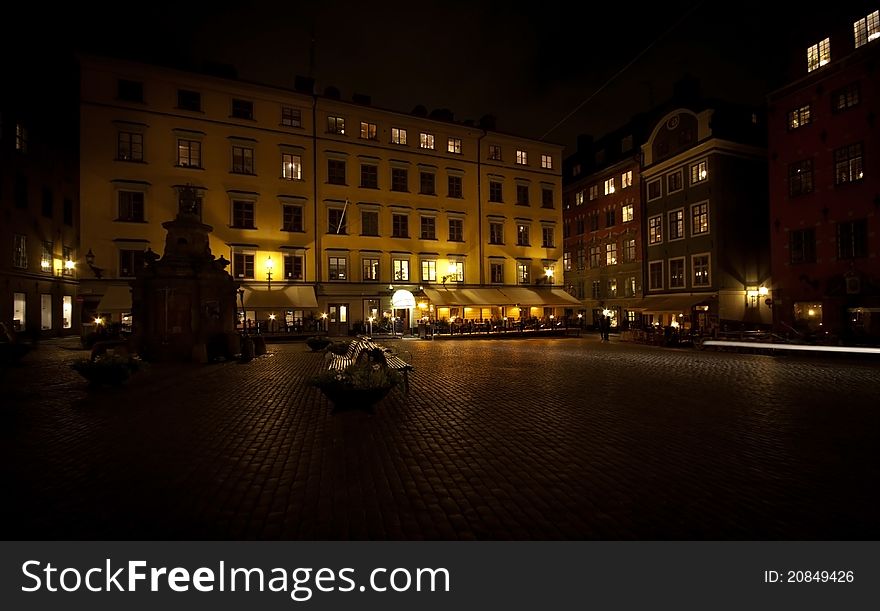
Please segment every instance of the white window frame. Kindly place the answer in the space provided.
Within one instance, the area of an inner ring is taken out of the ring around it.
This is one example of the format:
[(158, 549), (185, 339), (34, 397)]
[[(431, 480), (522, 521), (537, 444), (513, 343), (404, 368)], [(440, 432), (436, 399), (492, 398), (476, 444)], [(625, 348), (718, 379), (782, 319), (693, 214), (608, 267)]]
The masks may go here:
[(622, 223), (634, 221), (634, 205), (631, 203), (625, 204), (621, 207)]
[(697, 269), (694, 263), (695, 259), (699, 257), (706, 257), (706, 275), (707, 281), (704, 283), (698, 283), (697, 280), (696, 275), (692, 277), (691, 284), (694, 289), (698, 288), (711, 287), (712, 285), (711, 270), (711, 252), (704, 252), (702, 253), (698, 253), (691, 255), (691, 273), (696, 274)]
[(391, 127), (391, 143), (399, 145), (407, 145), (407, 131), (405, 128)]
[[(668, 173), (665, 176), (666, 182), (666, 186), (667, 194), (678, 193), (684, 189), (683, 173), (682, 168)], [(669, 181), (674, 175), (679, 175), (679, 187), (673, 190), (670, 187)]]
[(830, 38), (827, 37), (817, 43), (807, 48), (807, 71), (811, 72), (829, 63), (831, 58), (830, 49)]
[(541, 154), (541, 167), (544, 169), (553, 169), (553, 165), (552, 156), (547, 154)]
[[(664, 266), (662, 260), (655, 260), (649, 262), (648, 267), (648, 279), (649, 291), (659, 291), (664, 289)], [(660, 286), (653, 286), (652, 283), (653, 277), (651, 271), (654, 266), (659, 266), (660, 272)]]
[(613, 194), (615, 191), (615, 181), (614, 177), (610, 177), (604, 181), (604, 194), (607, 195)]
[(621, 188), (623, 189), (632, 186), (633, 178), (633, 173), (631, 169), (627, 171), (622, 173), (621, 178)]
[(435, 150), (435, 135), (430, 133), (424, 132), (420, 132), (420, 148), (428, 150)]
[(526, 150), (516, 149), (516, 165), (528, 165), (528, 154)]
[(360, 121), (360, 138), (367, 140), (378, 140), (378, 129), (377, 124), (364, 121)]
[(857, 20), (853, 23), (854, 41), (855, 48), (858, 48), (880, 37), (880, 11), (876, 10), (861, 19)]
[[(685, 257), (676, 257), (668, 259), (668, 269), (669, 289), (679, 289), (687, 287), (687, 269)], [(677, 261), (681, 261), (683, 266), (682, 268), (681, 285), (673, 285), (672, 263)]]
[[(663, 197), (663, 178), (658, 178), (648, 182), (646, 186), (646, 193), (647, 201), (654, 201)], [(652, 185), (656, 184), (660, 184), (659, 194), (655, 197), (651, 197), (651, 189)]]
[(437, 282), (437, 259), (423, 259), (421, 262), (421, 282)]
[[(663, 215), (654, 215), (648, 218), (648, 244), (651, 245), (659, 244), (663, 243)], [(655, 235), (652, 235), (652, 221), (656, 219), (659, 221)]]
[(702, 159), (691, 165), (689, 174), (690, 176), (690, 184), (692, 185), (704, 182), (708, 180), (708, 159)]
[[(690, 234), (692, 237), (704, 235), (708, 235), (711, 230), (711, 224), (709, 203), (708, 199), (703, 201), (694, 203), (690, 207)], [(700, 231), (698, 232), (694, 230), (694, 212), (696, 207), (706, 205), (706, 227), (705, 231)]]
[(462, 138), (448, 137), (447, 151), (448, 153), (457, 154), (462, 154)]
[(288, 180), (302, 180), (302, 159), (301, 155), (290, 153), (282, 153), (282, 178)]
[[(667, 241), (672, 242), (682, 240), (686, 238), (686, 234), (687, 218), (685, 214), (685, 210), (683, 207), (667, 211)], [(673, 237), (673, 233), (672, 226), (673, 228), (672, 215), (675, 213), (681, 213), (681, 229), (679, 237)]]

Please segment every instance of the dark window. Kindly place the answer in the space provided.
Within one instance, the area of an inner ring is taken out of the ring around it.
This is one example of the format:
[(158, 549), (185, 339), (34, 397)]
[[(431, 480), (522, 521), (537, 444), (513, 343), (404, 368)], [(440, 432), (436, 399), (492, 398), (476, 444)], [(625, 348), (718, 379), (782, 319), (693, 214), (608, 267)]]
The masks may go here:
[(254, 149), (249, 147), (233, 146), (232, 151), (233, 157), (232, 172), (242, 174), (254, 174)]
[(866, 219), (862, 219), (852, 221), (842, 222), (838, 224), (837, 238), (838, 238), (838, 258), (843, 259), (867, 257), (867, 240), (868, 236)]
[(346, 163), (344, 160), (330, 159), (328, 161), (328, 183), (342, 185), (346, 184)]
[(254, 219), (255, 203), (252, 201), (234, 200), (232, 203), (232, 227), (246, 229), (255, 229)]
[(408, 174), (406, 169), (400, 168), (391, 168), (391, 190), (405, 192), (408, 190)]
[(590, 219), (591, 231), (597, 231), (599, 228), (599, 213), (594, 213), (590, 215)]
[(554, 248), (554, 227), (542, 227), (542, 247), (547, 248)]
[(52, 190), (48, 188), (43, 188), (42, 193), (42, 200), (41, 211), (43, 216), (47, 218), (52, 218), (54, 213), (54, 198)]
[(344, 208), (330, 208), (328, 211), (328, 233), (339, 234), (347, 234), (346, 217)]
[(392, 236), (400, 238), (408, 238), (408, 216), (404, 214), (392, 214)]
[(118, 99), (131, 102), (137, 102), (142, 103), (144, 99), (143, 92), (143, 82), (120, 79), (118, 82), (118, 86), (117, 95)]
[(303, 256), (301, 255), (285, 254), (283, 259), (284, 263), (284, 277), (288, 280), (300, 281), (304, 279), (304, 271)]
[(303, 207), (299, 205), (285, 204), (283, 207), (282, 231), (295, 232), (303, 232)]
[(647, 187), (648, 191), (648, 199), (655, 199), (661, 197), (661, 180), (656, 180), (656, 181), (649, 183)]
[(811, 159), (807, 159), (789, 165), (789, 192), (791, 197), (811, 192), (813, 191), (813, 164)]
[(683, 184), (682, 173), (681, 171), (677, 171), (667, 176), (667, 192), (670, 193), (678, 191), (682, 189)]
[(463, 219), (449, 219), (449, 224), (448, 241), (452, 241), (459, 242), (463, 241)]
[(490, 181), (489, 186), (489, 202), (503, 202), (502, 195), (502, 183), (497, 181)]
[(529, 190), (528, 185), (522, 185), (518, 184), (516, 187), (516, 201), (517, 205), (529, 205)]
[(422, 216), (420, 220), (421, 230), (421, 239), (426, 240), (432, 240), (436, 239), (436, 217), (430, 217)]
[(200, 92), (180, 89), (178, 92), (178, 108), (191, 111), (201, 111), (201, 96)]
[(282, 106), (281, 124), (284, 126), (293, 127), (301, 127), (301, 111), (302, 110), (286, 106)]
[(120, 250), (119, 255), (119, 277), (134, 277), (139, 270), (143, 269), (144, 265), (144, 250)]
[(462, 198), (463, 196), (462, 180), (461, 176), (454, 176), (450, 175), (452, 176), (448, 176), (448, 197), (453, 198)]
[(815, 230), (811, 228), (809, 229), (790, 231), (790, 261), (794, 264), (815, 262)]
[(253, 105), (252, 101), (237, 99), (232, 99), (232, 117), (236, 118), (252, 120), (254, 118)]
[(615, 213), (614, 209), (606, 210), (606, 227), (611, 227), (615, 225)]
[(118, 140), (117, 159), (124, 161), (143, 161), (143, 135), (139, 133), (126, 132), (122, 131), (118, 133)]
[(576, 230), (578, 235), (581, 235), (585, 233), (585, 220), (583, 217), (579, 217), (576, 221)]
[(65, 198), (63, 201), (63, 221), (65, 225), (73, 227), (73, 203), (71, 199)]
[(188, 167), (201, 168), (201, 142), (192, 140), (178, 139), (178, 165), (182, 167)]
[(140, 191), (119, 191), (118, 196), (118, 215), (117, 220), (121, 221), (144, 222), (144, 193)]
[(365, 210), (361, 212), (362, 224), (362, 235), (373, 236), (379, 236), (379, 215), (377, 211), (371, 210)]
[(17, 174), (16, 176), (14, 190), (14, 202), (16, 208), (28, 208), (28, 189), (27, 178), (22, 174)]
[(504, 267), (503, 263), (494, 263), (494, 262), (490, 264), (491, 276), (491, 282), (493, 283), (500, 284), (504, 282), (504, 276), (503, 271)]
[(832, 93), (832, 110), (835, 112), (841, 112), (858, 105), (860, 100), (859, 82), (851, 84), (844, 88), (836, 91)]
[(435, 174), (430, 172), (420, 172), (420, 193), (424, 194), (435, 195)]
[(370, 164), (361, 164), (361, 187), (374, 189), (378, 188), (378, 166)]
[(503, 224), (499, 222), (493, 222), (489, 224), (490, 233), (489, 240), (490, 244), (503, 244)]
[(542, 208), (554, 208), (553, 197), (553, 190), (546, 188), (542, 188)]
[(251, 253), (243, 253), (237, 252), (233, 254), (233, 272), (236, 278), (254, 279), (254, 265), (255, 255)]

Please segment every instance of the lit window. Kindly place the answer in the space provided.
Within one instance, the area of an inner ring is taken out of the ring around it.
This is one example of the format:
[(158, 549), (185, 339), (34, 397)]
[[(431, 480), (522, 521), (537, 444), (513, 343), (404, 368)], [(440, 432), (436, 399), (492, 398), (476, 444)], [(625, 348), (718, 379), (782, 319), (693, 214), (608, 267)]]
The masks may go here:
[(377, 140), (377, 125), (373, 123), (361, 122), (360, 127), (360, 139)]
[(435, 137), (433, 134), (421, 132), (420, 135), (420, 148), (424, 149), (435, 150)]
[(52, 271), (53, 254), (54, 246), (52, 242), (43, 242), (41, 254), (41, 271), (51, 273)]
[(523, 150), (516, 150), (516, 163), (520, 165), (528, 165), (528, 160), (527, 151)]
[(517, 262), (517, 279), (519, 284), (528, 284), (530, 281), (529, 264), (524, 262)]
[(649, 244), (657, 244), (662, 242), (662, 216), (655, 216), (648, 219), (649, 238)]
[(622, 207), (622, 222), (629, 222), (634, 220), (634, 208), (633, 204), (627, 204)]
[(692, 185), (705, 181), (708, 177), (708, 167), (707, 160), (702, 160), (690, 167), (690, 181)]
[(530, 246), (530, 240), (529, 236), (530, 232), (530, 226), (523, 224), (517, 224), (517, 246)]
[(709, 213), (708, 202), (702, 202), (691, 206), (692, 218), (692, 235), (704, 234), (709, 232)]
[(880, 11), (874, 11), (865, 17), (854, 22), (853, 26), (855, 47), (857, 48), (880, 37)]
[(379, 270), (380, 260), (377, 258), (364, 258), (362, 261), (362, 280), (367, 281), (379, 281)]
[(572, 263), (572, 257), (570, 252), (564, 252), (563, 257), (563, 271), (567, 272), (572, 270), (571, 261)]
[(551, 155), (541, 154), (541, 167), (545, 169), (553, 169), (552, 157)]
[(185, 167), (201, 168), (201, 141), (178, 139), (178, 166)]
[(615, 193), (615, 182), (613, 177), (604, 181), (604, 194), (607, 195)]
[(459, 138), (453, 138), (449, 137), (448, 140), (448, 145), (447, 149), (449, 153), (457, 154), (461, 154), (462, 150), (462, 140)]
[(347, 259), (344, 257), (329, 257), (328, 266), (328, 272), (329, 280), (345, 280), (347, 276)]
[(811, 109), (809, 104), (788, 112), (787, 122), (788, 129), (793, 130), (811, 123)]
[(842, 89), (832, 92), (832, 109), (835, 113), (847, 110), (858, 105), (860, 100), (859, 82), (855, 82)]
[(626, 188), (632, 186), (633, 175), (632, 174), (632, 170), (623, 173), (621, 177), (621, 188)]
[(405, 129), (397, 128), (392, 126), (391, 133), (391, 142), (395, 144), (406, 145), (407, 141), (407, 133)]
[(578, 207), (584, 203), (584, 192), (585, 191), (581, 190), (575, 193), (575, 203)]
[(605, 245), (606, 255), (606, 265), (617, 265), (617, 243), (609, 243)]
[(289, 180), (302, 180), (302, 167), (301, 156), (292, 154), (282, 153), (282, 178)]
[(808, 72), (815, 70), (822, 66), (827, 65), (830, 61), (830, 38), (826, 38), (818, 43), (813, 45), (808, 48)]
[(394, 259), (392, 262), (392, 278), (396, 281), (409, 281), (409, 260), (403, 259)]
[(424, 282), (436, 282), (437, 278), (437, 266), (436, 260), (423, 260), (421, 263), (421, 280)]

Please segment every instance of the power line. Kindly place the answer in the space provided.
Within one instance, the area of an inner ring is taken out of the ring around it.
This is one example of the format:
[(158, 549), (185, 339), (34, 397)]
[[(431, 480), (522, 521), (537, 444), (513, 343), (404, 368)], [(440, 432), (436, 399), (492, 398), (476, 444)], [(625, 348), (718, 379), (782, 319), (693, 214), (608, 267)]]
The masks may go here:
[(660, 41), (664, 37), (676, 28), (702, 4), (701, 0), (683, 14), (675, 23), (657, 37), (646, 47), (621, 69), (611, 77), (587, 98), (583, 101), (540, 137), (539, 140), (544, 140), (547, 136), (558, 128), (600, 93), (616, 79), (636, 62)]

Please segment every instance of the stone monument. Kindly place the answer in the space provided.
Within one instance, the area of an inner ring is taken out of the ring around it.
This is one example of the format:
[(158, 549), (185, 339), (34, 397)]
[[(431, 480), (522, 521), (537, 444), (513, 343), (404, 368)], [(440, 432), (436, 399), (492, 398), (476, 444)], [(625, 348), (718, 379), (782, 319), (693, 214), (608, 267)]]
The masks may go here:
[(200, 221), (195, 190), (188, 185), (180, 190), (179, 210), (175, 220), (162, 223), (167, 232), (164, 253), (161, 258), (149, 248), (145, 254), (145, 264), (132, 283), (133, 342), (141, 357), (151, 361), (185, 361), (206, 362), (220, 357), (231, 358), (238, 350), (238, 335), (236, 331), (236, 299), (238, 284), (225, 269), (230, 263), (222, 257), (216, 260), (209, 247), (209, 237), (212, 227)]

